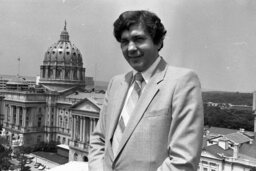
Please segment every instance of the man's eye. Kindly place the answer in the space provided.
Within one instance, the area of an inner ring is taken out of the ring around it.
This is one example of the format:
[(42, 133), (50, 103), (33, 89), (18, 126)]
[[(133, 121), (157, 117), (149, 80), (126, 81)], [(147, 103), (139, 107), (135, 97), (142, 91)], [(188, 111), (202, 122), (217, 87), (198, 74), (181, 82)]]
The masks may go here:
[(135, 40), (137, 42), (143, 42), (144, 40), (144, 38), (142, 37), (136, 37)]
[(125, 45), (129, 43), (128, 42), (127, 40), (122, 40), (120, 41), (121, 45)]

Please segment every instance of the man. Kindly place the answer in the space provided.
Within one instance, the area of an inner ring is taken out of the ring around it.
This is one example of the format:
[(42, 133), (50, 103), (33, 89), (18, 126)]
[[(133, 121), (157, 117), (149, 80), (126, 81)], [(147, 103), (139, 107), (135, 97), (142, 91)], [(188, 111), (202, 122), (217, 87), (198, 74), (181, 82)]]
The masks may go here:
[(108, 171), (112, 170), (129, 171), (193, 171), (197, 170), (201, 149), (203, 126), (203, 111), (201, 93), (199, 80), (195, 73), (188, 69), (186, 69), (168, 66), (164, 59), (159, 56), (159, 52), (163, 45), (163, 41), (166, 31), (161, 21), (155, 14), (148, 11), (128, 11), (121, 14), (114, 24), (114, 34), (118, 42), (120, 42), (123, 55), (133, 70), (127, 74), (115, 76), (110, 82), (108, 87), (98, 123), (91, 137), (90, 143), (89, 160), (89, 171)]

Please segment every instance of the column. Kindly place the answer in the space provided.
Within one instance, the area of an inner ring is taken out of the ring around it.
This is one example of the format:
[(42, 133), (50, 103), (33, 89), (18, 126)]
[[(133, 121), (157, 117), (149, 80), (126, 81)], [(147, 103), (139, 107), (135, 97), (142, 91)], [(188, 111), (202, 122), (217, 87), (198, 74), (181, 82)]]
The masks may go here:
[(13, 124), (14, 124), (13, 117), (13, 107), (14, 106), (10, 105), (10, 123)]
[(22, 126), (23, 122), (22, 124), (23, 120), (22, 121), (23, 118), (23, 111), (22, 107), (19, 107), (19, 126)]
[(93, 131), (96, 126), (96, 119), (94, 117), (93, 122)]
[(93, 129), (93, 118), (90, 118), (90, 135), (92, 133)]
[(5, 122), (9, 121), (7, 120), (8, 116), (8, 110), (9, 112), (8, 107), (8, 105), (5, 105), (4, 119), (4, 123)]
[(90, 135), (90, 118), (86, 118), (86, 136), (87, 140), (85, 141), (89, 141)]
[(56, 67), (54, 67), (53, 70), (53, 79), (56, 79)]
[(83, 121), (81, 116), (79, 117), (80, 119), (79, 118), (80, 126), (79, 124), (80, 128), (80, 132), (79, 130), (80, 136), (80, 140), (82, 143), (83, 139)]
[(20, 107), (18, 106), (16, 106), (16, 125), (19, 126), (19, 119), (20, 111)]
[(77, 80), (80, 80), (80, 69), (77, 69), (77, 73), (76, 74)]
[(93, 118), (92, 121), (92, 133), (94, 131), (95, 125), (95, 118)]
[(50, 68), (46, 67), (44, 68), (45, 72), (45, 77), (46, 79), (49, 78), (48, 73), (48, 69)]
[(40, 74), (41, 78), (44, 78), (43, 72), (44, 68), (42, 65), (40, 68)]
[(71, 129), (70, 127), (71, 131), (71, 139), (74, 140), (74, 116), (71, 115), (72, 119), (72, 123), (70, 120), (71, 124)]
[[(34, 107), (30, 107), (29, 110), (30, 111), (29, 114), (30, 115), (29, 118), (30, 116), (29, 120), (30, 118), (29, 122), (30, 124), (29, 125), (33, 127), (35, 126), (35, 121), (36, 122), (36, 124), (38, 119), (34, 117), (37, 117), (35, 115), (35, 111), (34, 113), (35, 108)], [(37, 123), (36, 125), (37, 127)]]
[(74, 139), (76, 139), (76, 132), (77, 134), (76, 126), (77, 122), (76, 124), (76, 116), (74, 116), (73, 122), (74, 120), (73, 124), (74, 122)]
[(79, 67), (77, 70), (77, 80), (81, 80), (81, 76), (80, 75), (81, 71)]
[(22, 114), (23, 112), (22, 125), (24, 127), (26, 127), (26, 120), (27, 112), (26, 107), (21, 108), (23, 109), (23, 110)]
[(83, 142), (86, 142), (86, 121), (84, 116), (83, 119)]
[(61, 67), (61, 73), (60, 77), (63, 81), (65, 78), (64, 79), (65, 76), (65, 68), (63, 67)]
[(59, 112), (57, 110), (56, 115), (56, 121), (57, 119), (56, 125), (58, 132), (60, 130), (59, 127), (61, 126), (59, 124), (60, 120), (59, 116)]
[(70, 80), (73, 80), (73, 73), (74, 73), (73, 69), (74, 68), (70, 69), (70, 74), (69, 77), (70, 75)]

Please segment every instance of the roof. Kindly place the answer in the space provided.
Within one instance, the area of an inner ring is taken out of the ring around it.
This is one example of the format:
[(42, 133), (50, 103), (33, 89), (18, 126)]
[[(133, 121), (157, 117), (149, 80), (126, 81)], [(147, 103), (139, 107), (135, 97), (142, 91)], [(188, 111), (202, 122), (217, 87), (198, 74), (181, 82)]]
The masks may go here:
[(62, 148), (68, 150), (69, 150), (69, 146), (65, 144), (60, 144), (56, 146)]
[(75, 103), (70, 107), (72, 108), (76, 108), (85, 102), (89, 102), (95, 106), (96, 106), (99, 111), (101, 107), (101, 104), (100, 104), (95, 100), (91, 98), (88, 97), (87, 99), (87, 97)]
[(92, 92), (93, 93), (80, 92), (76, 92), (67, 96), (66, 97), (66, 98), (79, 99), (84, 99), (86, 98), (91, 100), (89, 101), (93, 101), (91, 102), (95, 103), (100, 106), (103, 104), (103, 99), (104, 101), (105, 94)]
[(242, 144), (243, 143), (249, 142), (251, 139), (239, 132), (234, 133), (228, 134), (223, 137), (225, 137), (234, 143)]
[(246, 143), (241, 145), (241, 147), (239, 149), (239, 153), (252, 157), (256, 159), (256, 143), (254, 140), (252, 144), (250, 144)]
[(210, 127), (208, 131), (210, 132), (210, 136), (212, 137), (220, 135), (225, 135), (235, 133), (240, 133), (252, 138), (253, 137), (255, 136), (255, 133), (250, 131), (244, 131), (242, 132), (236, 129), (221, 128), (219, 127)]
[(247, 136), (252, 138), (256, 136), (255, 135), (256, 133), (252, 132), (245, 131), (243, 134)]
[(239, 130), (233, 129), (224, 128), (216, 127), (210, 127), (209, 130), (210, 133), (213, 134), (220, 135), (224, 135), (234, 133), (238, 131)]
[(212, 145), (205, 147), (205, 150), (210, 153), (217, 157), (222, 157), (219, 155), (223, 155), (227, 157), (232, 157), (233, 155), (233, 150), (229, 148), (230, 149), (225, 150), (217, 145), (218, 144), (213, 144), (215, 145)]

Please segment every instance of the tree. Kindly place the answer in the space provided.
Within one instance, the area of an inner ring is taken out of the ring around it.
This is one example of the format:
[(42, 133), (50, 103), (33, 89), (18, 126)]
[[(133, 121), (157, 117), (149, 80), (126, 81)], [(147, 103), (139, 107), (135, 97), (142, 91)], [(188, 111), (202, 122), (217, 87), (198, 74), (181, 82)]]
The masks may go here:
[(21, 170), (21, 171), (25, 170), (25, 166), (27, 159), (27, 158), (24, 154), (26, 153), (27, 147), (21, 146), (17, 146), (19, 147), (16, 147), (14, 152), (16, 156), (18, 161), (19, 161), (19, 166)]
[(12, 165), (10, 162), (12, 150), (10, 148), (6, 147), (1, 144), (0, 145), (0, 168), (4, 170), (8, 170)]
[(254, 117), (250, 111), (244, 111), (236, 110), (222, 109), (218, 107), (204, 105), (204, 112), (205, 116), (204, 117), (204, 121), (205, 125), (210, 127), (212, 126), (225, 128), (234, 129), (238, 129), (243, 128), (248, 131), (253, 131), (254, 125), (254, 120), (253, 116)]

